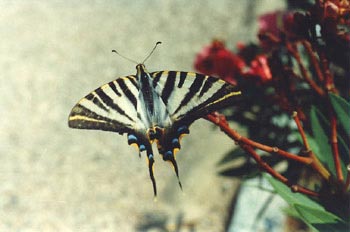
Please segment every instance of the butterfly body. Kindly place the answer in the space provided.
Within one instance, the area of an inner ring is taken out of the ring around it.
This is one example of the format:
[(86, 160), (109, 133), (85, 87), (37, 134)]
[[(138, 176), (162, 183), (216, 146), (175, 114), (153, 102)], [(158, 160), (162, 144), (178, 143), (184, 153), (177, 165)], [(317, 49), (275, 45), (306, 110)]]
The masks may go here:
[(234, 86), (216, 78), (196, 73), (173, 71), (163, 71), (148, 73), (143, 63), (136, 66), (137, 71), (136, 75), (121, 77), (98, 88), (79, 101), (73, 108), (69, 116), (69, 127), (83, 129), (92, 129), (112, 131), (122, 134), (127, 133), (128, 143), (132, 145), (136, 145), (140, 152), (146, 151), (150, 175), (155, 195), (157, 194), (155, 179), (153, 174), (154, 154), (151, 143), (156, 142), (159, 153), (165, 161), (170, 161), (178, 178), (178, 169), (174, 154), (180, 149), (180, 140), (183, 135), (189, 133), (189, 126), (196, 120), (215, 110), (228, 105), (239, 92), (234, 91)]

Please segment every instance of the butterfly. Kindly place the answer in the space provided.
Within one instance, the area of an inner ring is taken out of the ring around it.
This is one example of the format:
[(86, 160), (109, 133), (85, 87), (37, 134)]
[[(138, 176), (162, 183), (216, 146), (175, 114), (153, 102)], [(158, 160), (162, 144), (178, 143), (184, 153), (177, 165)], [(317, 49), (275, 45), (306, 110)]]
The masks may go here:
[(149, 173), (155, 197), (157, 193), (153, 167), (155, 161), (151, 143), (156, 143), (158, 151), (164, 161), (169, 161), (174, 169), (179, 185), (182, 190), (176, 158), (176, 153), (181, 147), (180, 142), (183, 135), (188, 134), (190, 125), (196, 120), (216, 110), (229, 105), (234, 97), (240, 94), (234, 86), (214, 77), (192, 72), (176, 71), (166, 71), (148, 72), (144, 64), (149, 55), (144, 61), (136, 66), (136, 75), (131, 75), (118, 78), (96, 89), (84, 97), (74, 106), (69, 115), (68, 124), (70, 128), (102, 130), (116, 132), (120, 134), (127, 134), (128, 144), (136, 146), (140, 153), (145, 151), (147, 155)]

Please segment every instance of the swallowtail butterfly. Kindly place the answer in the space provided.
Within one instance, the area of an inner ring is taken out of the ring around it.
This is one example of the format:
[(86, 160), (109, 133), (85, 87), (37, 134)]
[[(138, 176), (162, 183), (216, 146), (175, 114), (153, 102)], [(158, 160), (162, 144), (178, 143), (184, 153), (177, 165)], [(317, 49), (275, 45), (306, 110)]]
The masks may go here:
[(156, 142), (159, 153), (165, 161), (170, 161), (179, 180), (178, 168), (175, 157), (176, 152), (181, 148), (180, 139), (185, 134), (189, 134), (189, 126), (196, 120), (218, 109), (229, 105), (233, 98), (241, 92), (235, 91), (235, 87), (217, 78), (197, 73), (180, 71), (167, 71), (147, 72), (144, 63), (150, 55), (144, 61), (136, 66), (137, 74), (118, 78), (94, 90), (79, 101), (70, 112), (68, 123), (71, 128), (112, 131), (121, 134), (127, 133), (128, 144), (137, 146), (139, 152), (146, 151), (148, 162), (149, 172), (155, 196), (157, 195), (156, 182), (153, 174), (154, 154), (151, 143)]

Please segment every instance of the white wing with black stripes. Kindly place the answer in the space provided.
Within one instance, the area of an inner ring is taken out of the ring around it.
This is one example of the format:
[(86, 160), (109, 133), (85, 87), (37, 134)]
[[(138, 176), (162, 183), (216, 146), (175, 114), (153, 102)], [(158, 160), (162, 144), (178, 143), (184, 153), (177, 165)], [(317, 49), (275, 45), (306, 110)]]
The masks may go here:
[(163, 101), (167, 106), (167, 110), (171, 117), (175, 121), (179, 121), (185, 118), (190, 122), (192, 122), (197, 119), (204, 116), (217, 109), (225, 106), (230, 103), (230, 99), (240, 93), (235, 91), (235, 87), (218, 78), (197, 73), (177, 71), (160, 71), (156, 72), (150, 73), (153, 79), (153, 86), (155, 90), (161, 97)]
[(121, 77), (98, 88), (90, 93), (79, 101), (73, 108), (69, 117), (69, 127), (81, 129), (92, 129), (112, 131), (122, 133), (133, 131), (136, 125), (141, 123), (138, 118), (136, 110), (138, 91), (138, 84), (136, 76), (128, 76), (126, 77)]
[(154, 155), (152, 144), (155, 140), (159, 152), (164, 160), (171, 162), (178, 178), (178, 169), (175, 157), (176, 152), (180, 149), (180, 137), (184, 134), (188, 134), (191, 123), (215, 110), (229, 105), (234, 96), (239, 94), (233, 86), (217, 78), (196, 73), (176, 71), (163, 71), (148, 73), (143, 64), (136, 65), (137, 75), (121, 77), (98, 88), (79, 101), (73, 108), (69, 116), (68, 123), (71, 128), (105, 130), (128, 134), (128, 143), (137, 145), (140, 151), (146, 151), (149, 167), (149, 171), (155, 195), (157, 194), (156, 183), (153, 173)]

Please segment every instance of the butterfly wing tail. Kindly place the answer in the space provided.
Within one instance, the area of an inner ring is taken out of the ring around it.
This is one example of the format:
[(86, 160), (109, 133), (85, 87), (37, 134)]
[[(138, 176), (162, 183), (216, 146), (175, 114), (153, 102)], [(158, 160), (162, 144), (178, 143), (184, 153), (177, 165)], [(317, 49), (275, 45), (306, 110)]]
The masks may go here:
[(152, 182), (154, 194), (154, 197), (158, 196), (157, 195), (157, 191), (156, 182), (154, 176), (154, 159), (153, 152), (151, 152), (147, 151), (147, 157), (149, 170), (150, 178)]

